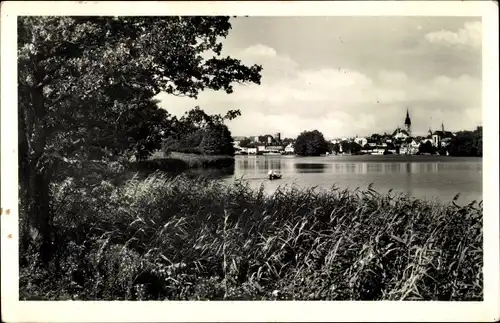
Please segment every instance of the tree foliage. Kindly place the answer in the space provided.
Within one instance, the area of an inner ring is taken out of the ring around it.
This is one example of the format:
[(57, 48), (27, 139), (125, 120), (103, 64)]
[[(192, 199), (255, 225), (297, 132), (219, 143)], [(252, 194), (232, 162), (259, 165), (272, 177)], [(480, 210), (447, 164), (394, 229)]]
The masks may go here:
[(336, 154), (339, 154), (340, 152), (340, 144), (338, 143), (334, 143), (336, 144), (333, 144), (332, 148), (332, 152)]
[(482, 156), (482, 126), (478, 126), (475, 131), (461, 131), (456, 133), (456, 136), (452, 137), (450, 143), (446, 148), (451, 156)]
[(311, 131), (305, 131), (300, 134), (297, 138), (294, 145), (294, 149), (296, 154), (302, 156), (318, 156), (324, 154), (328, 151), (328, 145), (322, 133), (317, 130)]
[(240, 139), (239, 146), (242, 147), (246, 148), (251, 146), (252, 142), (253, 141), (249, 138), (245, 138), (241, 140)]
[(177, 122), (174, 129), (172, 138), (168, 138), (164, 142), (163, 149), (167, 151), (213, 155), (234, 155), (233, 139), (227, 126), (224, 124), (225, 120), (231, 120), (241, 113), (236, 110), (230, 110), (224, 117), (220, 115), (209, 115), (198, 106), (186, 112)]
[(373, 134), (369, 137), (370, 140), (378, 143), (379, 142), (385, 137), (379, 134), (375, 133)]
[(362, 146), (357, 143), (352, 141), (352, 142), (347, 141), (343, 141), (341, 142), (342, 150), (343, 152), (350, 153), (357, 153), (361, 151), (362, 147)]
[[(155, 151), (161, 149), (162, 139), (172, 135), (174, 131), (175, 119), (172, 118), (166, 110), (157, 107), (157, 101), (146, 101), (142, 108), (133, 108), (125, 112), (121, 117), (122, 121), (117, 123), (117, 127), (123, 128), (120, 132), (126, 135), (114, 138), (120, 145), (119, 151), (129, 151), (134, 153), (137, 159), (144, 159), (148, 157)], [(109, 146), (113, 146), (111, 142)]]
[(291, 138), (286, 138), (282, 139), (282, 145), (285, 147), (292, 143), (293, 144), (295, 140)]
[(233, 140), (230, 132), (226, 125), (222, 124), (215, 124), (210, 126), (203, 130), (204, 135), (202, 140), (200, 144), (200, 150), (203, 154), (212, 155), (234, 155), (235, 149), (234, 151)]
[(434, 154), (436, 153), (436, 149), (432, 144), (430, 141), (425, 141), (427, 142), (424, 142), (419, 145), (418, 152), (421, 154)]
[[(144, 17), (26, 16), (18, 18), (18, 93), (20, 172), (21, 198), (26, 202), (27, 223), (33, 225), (43, 241), (44, 247), (50, 245), (50, 202), (49, 183), (57, 162), (73, 159), (89, 159), (93, 149), (106, 149), (120, 155), (129, 151), (142, 154), (156, 145), (159, 131), (147, 121), (140, 122), (131, 128), (124, 126), (144, 117), (144, 109), (152, 112), (148, 117), (153, 122), (166, 119), (167, 115), (151, 106), (151, 99), (160, 92), (195, 98), (204, 89), (221, 90), (231, 94), (234, 83), (252, 82), (259, 84), (261, 66), (244, 66), (239, 59), (221, 56), (222, 44), (220, 39), (227, 36), (231, 26), (228, 17), (211, 16), (207, 17)], [(238, 115), (239, 111), (233, 111), (225, 117), (232, 118)], [(212, 52), (212, 57), (207, 59), (202, 55), (207, 52)], [(130, 142), (125, 143), (118, 138), (131, 138)], [(42, 248), (42, 254), (47, 254), (46, 248)]]

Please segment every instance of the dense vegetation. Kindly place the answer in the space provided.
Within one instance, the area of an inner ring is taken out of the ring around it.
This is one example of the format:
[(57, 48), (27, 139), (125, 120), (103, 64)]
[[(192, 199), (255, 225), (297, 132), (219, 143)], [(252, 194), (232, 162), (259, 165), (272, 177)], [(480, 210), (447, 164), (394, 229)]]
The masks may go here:
[[(355, 154), (360, 152), (363, 148), (362, 146), (355, 142), (352, 142), (342, 141), (340, 144), (342, 148), (342, 152)], [(335, 152), (338, 153), (340, 149), (340, 147), (338, 146), (334, 146)]]
[(456, 136), (451, 139), (450, 144), (446, 148), (448, 151), (450, 156), (467, 156), (482, 157), (483, 152), (482, 145), (482, 126), (478, 126), (475, 131), (460, 131), (456, 133)]
[(133, 179), (118, 187), (106, 181), (94, 187), (78, 187), (71, 178), (52, 188), (56, 212), (53, 225), (56, 242), (55, 255), (46, 268), (38, 266), (36, 251), (32, 250), (23, 255), (20, 276), (20, 294), (23, 299), (191, 300), (217, 299), (380, 300), (481, 300), (483, 296), (482, 207), (475, 202), (463, 207), (452, 204), (444, 205), (411, 199), (405, 196), (380, 195), (371, 190), (350, 192), (333, 189), (328, 191), (302, 190), (291, 187), (279, 189), (272, 195), (265, 195), (262, 190), (252, 190), (242, 182), (229, 187), (213, 181), (195, 180), (179, 177), (171, 179), (155, 174), (144, 180)]
[(419, 144), (418, 150), (419, 154), (436, 154), (437, 150), (437, 148), (433, 146), (433, 144), (429, 141), (428, 141)]
[(163, 141), (162, 150), (166, 152), (174, 151), (179, 152), (207, 155), (224, 155), (233, 156), (234, 152), (233, 139), (228, 128), (224, 123), (225, 120), (231, 120), (240, 115), (240, 111), (236, 110), (231, 110), (223, 117), (219, 115), (208, 115), (198, 106), (184, 114), (175, 124), (175, 131)]
[(462, 157), (482, 157), (482, 126), (478, 126), (475, 131), (459, 131), (452, 137), (447, 140), (446, 144), (441, 144), (440, 147), (435, 147), (429, 142), (422, 143), (419, 147), (419, 153), (435, 154), (438, 153), (442, 155), (447, 154), (451, 156)]
[[(51, 185), (56, 184), (64, 172), (75, 165), (93, 160), (106, 163), (126, 161), (131, 154), (142, 160), (153, 152), (165, 137), (177, 137), (185, 135), (182, 128), (190, 123), (185, 121), (192, 115), (204, 117), (199, 108), (179, 121), (157, 106), (154, 97), (161, 92), (177, 95), (195, 97), (204, 89), (221, 90), (231, 94), (234, 83), (260, 83), (260, 66), (245, 66), (237, 59), (221, 56), (222, 44), (220, 40), (227, 35), (231, 27), (228, 17), (111, 17), (27, 16), (18, 18), (18, 88), (20, 189), (22, 226), (20, 231), (22, 239), (21, 250), (26, 250), (34, 236), (41, 238), (40, 253), (44, 263), (50, 261), (54, 244), (51, 225), (57, 212), (54, 206)], [(211, 116), (209, 124), (195, 125), (195, 131), (206, 133), (198, 148), (209, 154), (229, 153), (227, 141), (220, 145), (218, 136), (228, 138), (228, 131), (218, 116)], [(230, 119), (238, 115), (239, 111), (229, 111), (226, 117)], [(214, 55), (206, 60), (206, 53)]]
[(311, 131), (303, 131), (297, 138), (294, 144), (294, 149), (296, 154), (300, 156), (318, 156), (326, 153), (329, 149), (328, 144), (325, 139), (322, 133), (317, 130)]

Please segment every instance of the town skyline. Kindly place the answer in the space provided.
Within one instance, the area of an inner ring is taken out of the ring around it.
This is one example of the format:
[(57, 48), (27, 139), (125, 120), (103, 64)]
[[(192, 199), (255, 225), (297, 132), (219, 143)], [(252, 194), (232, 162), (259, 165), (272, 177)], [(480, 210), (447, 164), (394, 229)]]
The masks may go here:
[[(325, 136), (325, 139), (329, 140), (336, 139), (344, 138), (369, 137), (375, 134), (383, 135), (385, 134), (390, 135), (399, 128), (403, 130), (405, 129), (404, 121), (399, 125), (386, 131), (378, 132), (371, 132), (369, 131), (363, 134), (347, 135), (340, 135), (332, 137)], [(435, 128), (429, 127), (426, 132), (419, 133), (421, 132), (415, 133), (412, 123), (411, 137), (426, 137), (429, 133), (429, 129), (431, 132), (440, 131), (444, 128), (444, 130), (449, 131), (454, 133), (461, 131), (471, 131), (475, 130), (478, 126), (482, 128), (482, 124), (478, 124), (477, 126), (470, 129), (453, 129), (446, 126), (443, 121), (439, 126)], [(273, 136), (278, 133), (281, 135), (281, 132), (277, 131), (268, 131), (260, 134), (242, 135), (232, 134), (233, 138), (237, 138), (241, 137), (252, 138), (258, 136), (265, 136), (269, 135)], [(281, 136), (283, 138), (288, 138), (292, 139), (297, 137), (300, 133), (293, 137)], [(304, 129), (303, 131), (317, 130), (321, 132), (321, 129)], [(411, 118), (411, 112), (410, 115)]]
[(423, 135), (430, 129), (439, 129), (442, 123), (451, 131), (473, 129), (482, 124), (481, 71), (482, 60), (481, 51), (482, 40), (481, 19), (465, 17), (241, 17), (232, 20), (232, 31), (225, 42), (223, 55), (235, 55), (247, 64), (257, 63), (263, 66), (261, 85), (237, 85), (231, 95), (209, 91), (202, 92), (197, 100), (159, 94), (160, 105), (177, 117), (197, 105), (209, 113), (223, 113), (230, 109), (240, 109), (242, 115), (227, 124), (234, 136), (247, 136), (268, 131), (282, 133), (283, 137), (295, 137), (303, 131), (317, 129), (330, 138), (388, 132), (403, 126), (406, 109), (411, 111), (414, 135)]

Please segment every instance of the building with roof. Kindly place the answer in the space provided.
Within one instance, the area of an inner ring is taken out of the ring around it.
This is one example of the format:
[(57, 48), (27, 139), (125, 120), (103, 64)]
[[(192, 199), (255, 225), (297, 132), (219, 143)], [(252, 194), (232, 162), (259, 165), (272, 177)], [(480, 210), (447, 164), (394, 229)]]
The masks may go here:
[(447, 145), (451, 140), (454, 136), (454, 134), (453, 133), (449, 131), (445, 131), (444, 127), (444, 123), (442, 123), (440, 131), (434, 131), (432, 134), (432, 143), (434, 147), (443, 147)]
[(399, 126), (393, 133), (392, 135), (393, 139), (400, 140), (405, 140), (405, 139), (410, 137), (410, 134), (405, 129), (401, 129)]
[(409, 110), (407, 108), (407, 111), (404, 124), (404, 129), (403, 129), (398, 126), (392, 134), (392, 139), (397, 140), (403, 141), (407, 139), (412, 137), (411, 131), (411, 119), (409, 114)]
[(363, 147), (368, 143), (368, 139), (364, 137), (356, 137), (354, 140), (354, 142), (358, 144)]
[(399, 150), (400, 154), (416, 154), (415, 148), (410, 145), (413, 141), (411, 125), (412, 126), (410, 115), (407, 107), (407, 111), (404, 123), (404, 129), (398, 127), (392, 134), (392, 138), (396, 144), (398, 141), (401, 145)]

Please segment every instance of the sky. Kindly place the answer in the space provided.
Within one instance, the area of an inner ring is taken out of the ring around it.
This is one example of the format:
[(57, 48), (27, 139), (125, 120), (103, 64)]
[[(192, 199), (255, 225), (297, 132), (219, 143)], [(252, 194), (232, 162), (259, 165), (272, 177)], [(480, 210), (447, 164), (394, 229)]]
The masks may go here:
[(280, 132), (282, 137), (295, 137), (303, 131), (319, 130), (328, 138), (359, 136), (368, 136), (374, 133), (392, 133), (398, 126), (403, 127), (407, 108), (412, 121), (413, 135), (425, 135), (430, 127), (434, 131), (444, 125), (447, 131), (472, 130), (482, 123), (482, 50), (481, 18), (473, 17), (343, 17), (240, 17), (232, 19), (232, 29), (224, 42), (223, 54), (238, 58), (246, 65), (259, 64), (263, 67), (261, 85), (252, 84), (236, 85), (233, 94), (213, 91), (202, 91), (197, 100), (160, 94), (160, 105), (177, 117), (197, 105), (210, 114), (218, 113), (223, 114), (230, 109), (240, 109), (242, 115), (227, 124), (234, 136), (250, 136)]

